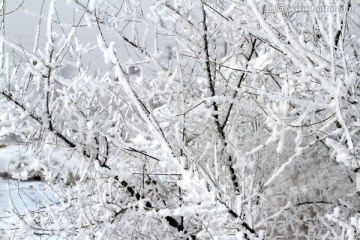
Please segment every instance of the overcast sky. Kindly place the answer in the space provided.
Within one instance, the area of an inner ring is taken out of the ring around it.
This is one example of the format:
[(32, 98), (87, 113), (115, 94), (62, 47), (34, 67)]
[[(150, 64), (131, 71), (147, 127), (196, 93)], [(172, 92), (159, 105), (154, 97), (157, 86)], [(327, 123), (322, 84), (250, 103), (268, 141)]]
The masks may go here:
[[(46, 21), (48, 13), (49, 0), (45, 0), (44, 6), (42, 7), (43, 0), (25, 0), (23, 4), (19, 9), (14, 12), (7, 15), (5, 19), (6, 25), (6, 36), (14, 40), (20, 40), (27, 47), (32, 47), (33, 43), (37, 24), (38, 26), (40, 14), (42, 8), (42, 31), (46, 25)], [(65, 0), (56, 1), (56, 5), (57, 13), (62, 23), (66, 23), (64, 25), (73, 23), (73, 17), (74, 13), (71, 5), (67, 4)], [(12, 1), (7, 1), (6, 12), (11, 12), (16, 9), (19, 5), (20, 0), (14, 0)]]
[[(36, 30), (40, 17), (42, 22), (41, 26), (41, 36), (39, 46), (41, 48), (45, 46), (46, 36), (46, 25), (49, 9), (50, 0), (44, 0), (44, 6), (42, 6), (43, 0), (24, 0), (24, 2), (20, 8), (14, 12), (6, 15), (5, 21), (6, 31), (5, 36), (16, 42), (20, 42), (25, 48), (33, 49)], [(58, 0), (56, 3), (56, 15), (54, 20), (59, 17), (61, 26), (65, 32), (69, 32), (72, 25), (77, 24), (81, 14), (80, 12), (75, 12), (74, 7), (72, 3), (68, 4), (66, 0)], [(98, 34), (98, 30), (95, 28), (90, 29), (87, 27), (82, 27), (77, 29), (77, 37), (84, 43), (89, 42), (96, 45), (96, 38)], [(94, 71), (99, 68), (103, 68), (104, 64), (102, 58), (99, 58), (99, 52), (94, 52), (87, 55), (85, 59), (91, 62), (91, 67)], [(22, 0), (14, 0), (10, 1), (7, 1), (6, 12), (11, 12), (18, 8)], [(126, 55), (126, 47), (122, 44), (116, 46), (121, 55)], [(144, 7), (144, 12), (149, 11), (152, 1), (143, 1)], [(119, 42), (115, 37), (107, 36), (109, 41), (114, 41)], [(163, 42), (159, 44), (167, 45), (169, 43)], [(61, 29), (57, 27), (56, 31), (61, 31)], [(148, 37), (151, 39), (151, 33)]]

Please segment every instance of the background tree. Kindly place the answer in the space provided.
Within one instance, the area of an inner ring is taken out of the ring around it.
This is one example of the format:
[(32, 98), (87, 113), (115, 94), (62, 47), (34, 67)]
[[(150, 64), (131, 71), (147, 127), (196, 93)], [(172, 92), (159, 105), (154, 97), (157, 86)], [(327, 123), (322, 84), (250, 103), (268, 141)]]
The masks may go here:
[[(276, 3), (264, 1), (154, 1), (149, 9), (139, 1), (86, 1), (74, 0), (70, 3), (77, 9), (82, 19), (71, 28), (59, 32), (54, 19), (56, 4), (51, 0), (46, 25), (46, 48), (25, 49), (4, 35), (2, 39), (8, 47), (15, 49), (23, 58), (6, 59), (0, 93), (2, 101), (1, 134), (16, 133), (38, 159), (24, 168), (25, 172), (41, 172), (48, 188), (35, 208), (20, 212), (14, 209), (5, 221), (15, 226), (6, 232), (9, 237), (25, 237), (31, 235), (105, 239), (263, 239), (288, 238), (311, 239), (355, 239), (359, 231), (359, 96), (358, 17), (355, 12), (265, 12), (266, 7)], [(88, 51), (100, 51), (107, 65), (93, 77), (82, 58)], [(83, 20), (89, 28), (98, 30), (97, 42), (85, 43), (78, 41), (77, 30)], [(43, 155), (44, 148), (60, 151), (59, 162), (70, 161), (71, 168), (51, 164), (52, 155)], [(359, 7), (348, 1), (336, 4), (354, 10)], [(218, 44), (224, 42), (228, 48), (225, 57)], [(120, 52), (120, 46), (127, 47), (127, 56)], [(129, 75), (130, 69), (138, 69), (137, 74)]]

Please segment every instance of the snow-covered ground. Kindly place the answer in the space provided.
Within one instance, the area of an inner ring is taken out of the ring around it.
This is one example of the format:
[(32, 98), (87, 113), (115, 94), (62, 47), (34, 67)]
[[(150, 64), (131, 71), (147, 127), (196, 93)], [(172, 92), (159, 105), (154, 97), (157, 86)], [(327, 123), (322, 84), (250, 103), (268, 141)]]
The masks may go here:
[[(72, 158), (66, 158), (65, 162), (64, 160), (65, 153), (60, 149), (53, 151), (45, 147), (41, 154), (36, 158), (30, 154), (28, 152), (24, 146), (18, 145), (11, 145), (13, 146), (0, 147), (0, 171), (1, 175), (0, 180), (0, 240), (3, 240), (4, 231), (7, 229), (12, 228), (11, 221), (17, 221), (16, 218), (11, 218), (9, 214), (10, 211), (21, 214), (25, 211), (33, 210), (47, 198), (53, 199), (53, 193), (44, 181), (35, 180), (31, 180), (32, 175), (31, 170), (41, 167), (41, 161), (37, 160), (43, 155), (44, 159), (51, 159), (52, 164), (56, 167), (60, 162), (62, 168), (67, 169), (74, 167), (72, 163), (74, 163)], [(11, 179), (3, 175), (10, 173)], [(20, 181), (12, 178), (17, 178), (27, 180), (25, 181)]]
[[(3, 173), (7, 172), (11, 165), (21, 159), (23, 154), (24, 154), (24, 150), (22, 147), (18, 146), (6, 146), (8, 147), (4, 147), (0, 148), (0, 172)], [(10, 198), (9, 187), (12, 189), (13, 187), (12, 181), (5, 178), (7, 177), (3, 176), (0, 179), (0, 216), (3, 217), (4, 215), (4, 211), (9, 209)]]
[[(6, 229), (10, 229), (14, 226), (7, 224), (9, 217), (9, 211), (13, 211), (11, 206), (14, 206), (15, 211), (20, 214), (28, 209), (33, 210), (36, 206), (36, 202), (41, 202), (43, 197), (39, 189), (44, 188), (44, 183), (38, 182), (19, 182), (11, 180), (6, 180), (0, 179), (0, 186), (1, 190), (0, 195), (0, 215), (1, 219), (0, 222), (0, 226), (1, 232), (6, 231)], [(0, 239), (2, 239), (1, 234), (0, 235)]]
[[(11, 180), (6, 178), (6, 176), (2, 176), (0, 179), (0, 227), (1, 231), (4, 231), (12, 226), (4, 224), (8, 221), (6, 221), (9, 215), (7, 213), (12, 210), (11, 206), (14, 206), (20, 213), (27, 208), (31, 208), (35, 207), (34, 202), (30, 199), (40, 199), (39, 192), (36, 190), (41, 187), (45, 183), (37, 182), (20, 182), (16, 180)], [(9, 169), (11, 169), (18, 164), (21, 160), (26, 158), (26, 153), (25, 149), (21, 146), (8, 146), (0, 148), (0, 171), (2, 174), (7, 173)], [(1, 234), (0, 239), (2, 239)]]

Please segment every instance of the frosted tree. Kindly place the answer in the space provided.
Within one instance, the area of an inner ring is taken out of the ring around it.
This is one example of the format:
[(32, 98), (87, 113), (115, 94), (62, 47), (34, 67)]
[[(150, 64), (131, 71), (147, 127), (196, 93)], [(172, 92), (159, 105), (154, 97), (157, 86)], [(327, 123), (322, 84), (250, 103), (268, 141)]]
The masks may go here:
[[(358, 42), (359, 19), (355, 11), (321, 12), (265, 12), (266, 7), (277, 1), (210, 1), (190, 0), (154, 1), (150, 4), (139, 1), (89, 1), (73, 0), (70, 4), (79, 11), (80, 21), (71, 28), (60, 31), (54, 19), (56, 1), (52, 0), (48, 11), (45, 48), (25, 49), (4, 35), (1, 40), (20, 55), (21, 59), (8, 55), (1, 76), (1, 137), (15, 132), (37, 159), (12, 178), (25, 179), (33, 172), (39, 173), (48, 187), (43, 194), (44, 198), (26, 211), (12, 209), (3, 221), (14, 226), (5, 232), (8, 237), (23, 238), (30, 236), (100, 239), (295, 239), (355, 239), (359, 231), (359, 168), (359, 103)], [(93, 75), (82, 58), (91, 50), (103, 54), (104, 68)], [(98, 37), (89, 43), (80, 41), (77, 32), (81, 23), (97, 32)], [(52, 164), (54, 151), (61, 151), (58, 162), (70, 162), (70, 167), (60, 164)], [(355, 3), (338, 1), (336, 6), (343, 6), (349, 10), (359, 8)], [(126, 47), (126, 54), (119, 49)]]

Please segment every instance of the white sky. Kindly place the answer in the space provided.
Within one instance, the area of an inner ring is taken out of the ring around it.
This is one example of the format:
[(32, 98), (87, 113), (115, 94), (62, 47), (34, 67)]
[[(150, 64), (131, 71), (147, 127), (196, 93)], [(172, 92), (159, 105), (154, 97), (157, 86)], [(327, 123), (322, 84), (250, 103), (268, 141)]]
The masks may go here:
[[(35, 35), (41, 11), (43, 0), (24, 0), (23, 5), (16, 11), (5, 16), (5, 32), (6, 37), (18, 43), (20, 43), (26, 48), (32, 50), (35, 40)], [(65, 32), (69, 32), (72, 24), (77, 24), (82, 13), (75, 12), (72, 3), (68, 4), (66, 0), (56, 0), (56, 14), (62, 24), (63, 29)], [(95, 28), (90, 29), (87, 27), (81, 27), (77, 29), (77, 36), (83, 44), (89, 42), (96, 45), (96, 38), (98, 34), (98, 30)], [(44, 0), (45, 4), (44, 4), (41, 16), (42, 21), (41, 34), (39, 45), (40, 49), (45, 46), (46, 34), (46, 23), (49, 9), (48, 7), (51, 0)], [(101, 53), (97, 52), (92, 52), (87, 55), (85, 61), (91, 61), (91, 69), (95, 70), (104, 67), (104, 65)], [(6, 2), (6, 12), (10, 12), (17, 8), (23, 0), (12, 0)], [(120, 53), (120, 55), (127, 56), (125, 45), (121, 44), (116, 46)], [(152, 1), (148, 0), (141, 3), (144, 5), (144, 12), (149, 11)], [(115, 38), (108, 35), (108, 40), (111, 41), (120, 42)], [(151, 32), (148, 37), (151, 41)], [(59, 27), (56, 31), (62, 31)], [(163, 42), (163, 46), (169, 43)], [(130, 46), (129, 50), (132, 50)]]

